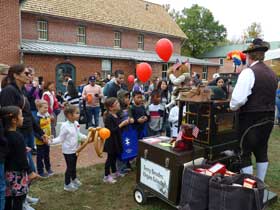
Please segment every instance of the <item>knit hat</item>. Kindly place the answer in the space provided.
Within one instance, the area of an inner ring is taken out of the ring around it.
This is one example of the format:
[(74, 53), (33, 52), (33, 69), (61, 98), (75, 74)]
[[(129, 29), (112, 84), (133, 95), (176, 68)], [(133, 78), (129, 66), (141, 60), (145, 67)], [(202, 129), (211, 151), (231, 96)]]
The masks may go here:
[(126, 107), (126, 104), (124, 102), (125, 96), (129, 96), (130, 94), (128, 91), (121, 89), (117, 92), (117, 97), (121, 107), (122, 108)]

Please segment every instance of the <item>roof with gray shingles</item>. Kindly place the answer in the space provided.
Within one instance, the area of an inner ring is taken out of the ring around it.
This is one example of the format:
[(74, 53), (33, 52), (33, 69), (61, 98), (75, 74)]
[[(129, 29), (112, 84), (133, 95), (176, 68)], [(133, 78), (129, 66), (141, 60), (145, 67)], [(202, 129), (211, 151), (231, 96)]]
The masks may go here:
[(185, 39), (186, 35), (184, 33), (163, 7), (164, 6), (141, 0), (69, 0), (25, 0), (21, 6), (21, 11), (31, 13), (40, 14), (73, 19), (121, 27), (167, 35)]
[[(214, 48), (214, 49), (208, 52), (207, 52), (200, 56), (202, 58), (224, 58), (228, 55), (226, 54), (234, 50), (238, 50), (242, 51), (248, 48), (248, 44), (237, 44), (235, 45), (228, 45)], [(274, 42), (270, 42), (270, 50), (271, 50), (275, 49), (280, 48), (280, 41), (276, 41)]]
[[(163, 62), (158, 56), (155, 52), (151, 52), (125, 49), (119, 49), (104, 47), (98, 47), (82, 45), (73, 44), (69, 44), (54, 42), (43, 41), (31, 40), (27, 40), (23, 39), (21, 46), (21, 52), (29, 54), (54, 55), (60, 55), (88, 57), (103, 58), (116, 59), (133, 60), (137, 61), (158, 62)], [(219, 66), (219, 64), (203, 60), (181, 56), (177, 54), (173, 54), (169, 61), (171, 63), (175, 63), (176, 59), (183, 61), (189, 60), (190, 64), (196, 65)]]

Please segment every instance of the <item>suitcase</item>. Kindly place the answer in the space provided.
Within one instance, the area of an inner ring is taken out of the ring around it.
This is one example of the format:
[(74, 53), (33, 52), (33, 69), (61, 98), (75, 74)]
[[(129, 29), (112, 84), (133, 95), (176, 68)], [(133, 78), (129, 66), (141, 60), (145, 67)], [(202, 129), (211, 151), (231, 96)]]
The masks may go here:
[[(184, 164), (204, 155), (204, 151), (202, 147), (194, 146), (194, 151), (186, 151), (178, 152), (174, 151), (171, 147), (161, 145), (160, 142), (152, 143), (145, 142), (145, 139), (139, 141), (139, 150), (137, 160), (137, 184), (157, 197), (162, 199), (173, 206), (178, 205), (180, 197), (181, 190), (182, 176)], [(153, 137), (157, 139), (162, 137)]]

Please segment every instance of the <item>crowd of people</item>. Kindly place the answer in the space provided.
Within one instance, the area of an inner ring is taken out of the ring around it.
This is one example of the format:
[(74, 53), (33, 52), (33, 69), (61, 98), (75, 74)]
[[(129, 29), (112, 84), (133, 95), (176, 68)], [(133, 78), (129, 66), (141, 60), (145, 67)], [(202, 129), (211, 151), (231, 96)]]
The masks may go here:
[[(43, 77), (35, 77), (35, 69), (18, 64), (10, 67), (1, 83), (0, 103), (1, 107), (1, 162), (0, 166), (1, 172), (1, 209), (34, 209), (28, 204), (38, 202), (38, 198), (33, 198), (27, 195), (32, 179), (51, 177), (54, 173), (51, 167), (50, 144), (62, 143), (62, 150), (66, 163), (64, 190), (69, 191), (76, 191), (81, 184), (76, 174), (76, 151), (80, 143), (86, 139), (85, 135), (80, 133), (80, 111), (83, 111), (86, 119), (86, 127), (99, 127), (100, 112), (104, 117), (104, 125), (111, 130), (112, 135), (106, 142), (104, 151), (108, 154), (105, 166), (104, 182), (114, 183), (117, 177), (122, 176), (131, 169), (129, 161), (118, 161), (118, 166), (122, 164), (122, 170), (116, 170), (116, 164), (117, 158), (121, 150), (121, 139), (120, 134), (130, 123), (137, 132), (138, 138), (165, 133), (169, 134), (168, 112), (164, 105), (170, 101), (170, 94), (167, 81), (159, 81), (155, 80), (149, 85), (144, 87), (141, 83), (135, 82), (132, 93), (129, 92), (124, 80), (124, 72), (120, 70), (115, 71), (114, 78), (102, 80), (98, 72), (77, 88), (69, 75), (65, 75), (66, 93), (55, 92), (55, 83), (51, 81), (43, 81)], [(56, 120), (62, 109), (66, 120), (61, 126), (58, 136), (56, 130)], [(36, 154), (36, 165), (33, 161), (32, 154)]]
[[(76, 173), (77, 158), (76, 153), (80, 143), (86, 140), (87, 136), (81, 133), (79, 123), (85, 123), (87, 128), (100, 126), (100, 117), (103, 117), (104, 126), (111, 131), (111, 136), (105, 141), (104, 152), (108, 153), (105, 164), (103, 182), (108, 183), (115, 183), (119, 177), (125, 176), (131, 169), (130, 161), (119, 159), (122, 152), (123, 132), (130, 128), (136, 132), (137, 140), (148, 136), (165, 135), (176, 139), (178, 134), (178, 126), (179, 108), (177, 103), (172, 107), (167, 107), (171, 100), (172, 90), (172, 85), (168, 80), (155, 78), (144, 84), (136, 78), (133, 87), (129, 90), (126, 84), (124, 70), (115, 70), (113, 78), (102, 79), (99, 72), (83, 80), (81, 85), (77, 86), (69, 75), (65, 76), (66, 93), (56, 92), (54, 81), (43, 81), (43, 77), (35, 77), (35, 69), (18, 64), (10, 67), (5, 78), (1, 82), (0, 102), (1, 106), (0, 115), (1, 120), (0, 141), (0, 210), (10, 210), (33, 209), (29, 204), (38, 202), (38, 199), (28, 196), (28, 190), (31, 186), (31, 180), (38, 178), (46, 178), (52, 176), (54, 172), (51, 167), (50, 145), (61, 143), (66, 165), (64, 191), (76, 191), (82, 184)], [(247, 50), (249, 68), (242, 70), (235, 89), (230, 86), (230, 81), (221, 77), (217, 74), (213, 75), (213, 81), (208, 82), (208, 86), (213, 92), (212, 99), (231, 99), (230, 105), (232, 110), (240, 110), (240, 117), (241, 135), (244, 139), (243, 152), (244, 165), (243, 172), (252, 173), (251, 156), (252, 151), (257, 158), (257, 174), (263, 181), (268, 166), (267, 151), (267, 143), (272, 126), (268, 121), (274, 118), (275, 98), (278, 111), (277, 119), (280, 125), (280, 82), (276, 91), (276, 78), (270, 69), (262, 62), (264, 53), (268, 49), (263, 46), (261, 41), (256, 41), (251, 49)], [(199, 74), (194, 72), (188, 86), (198, 86), (202, 84)], [(57, 135), (56, 129), (57, 117), (63, 111), (65, 118)], [(259, 127), (246, 136), (247, 132), (256, 122), (260, 122)], [(36, 165), (33, 161), (32, 154), (36, 154)], [(256, 140), (261, 147), (254, 147)], [(83, 115), (83, 122), (80, 121)], [(258, 134), (261, 129), (262, 134)]]

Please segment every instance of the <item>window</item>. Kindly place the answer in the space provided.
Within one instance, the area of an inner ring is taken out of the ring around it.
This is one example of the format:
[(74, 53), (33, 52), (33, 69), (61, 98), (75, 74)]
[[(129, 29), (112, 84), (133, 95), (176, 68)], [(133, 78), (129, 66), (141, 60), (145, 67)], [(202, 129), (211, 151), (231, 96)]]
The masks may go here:
[(106, 78), (109, 73), (111, 76), (112, 69), (111, 60), (104, 60), (106, 59), (102, 60), (102, 78)]
[(140, 34), (139, 36), (138, 34), (138, 49), (140, 50), (144, 50), (144, 35)]
[(78, 44), (86, 44), (86, 27), (84, 26), (79, 26), (78, 29), (77, 36), (78, 40)]
[(119, 32), (114, 32), (114, 47), (119, 48), (121, 48), (121, 33)]
[(165, 63), (165, 64), (162, 65), (162, 79), (166, 79), (167, 81), (167, 72), (169, 65)]
[(207, 80), (208, 78), (208, 66), (203, 66), (202, 76), (202, 80), (203, 79)]
[(37, 21), (37, 25), (38, 39), (41, 40), (48, 40), (48, 22), (46, 21)]
[(219, 60), (221, 66), (224, 66), (224, 60), (225, 59), (221, 58)]

